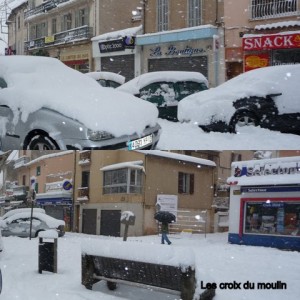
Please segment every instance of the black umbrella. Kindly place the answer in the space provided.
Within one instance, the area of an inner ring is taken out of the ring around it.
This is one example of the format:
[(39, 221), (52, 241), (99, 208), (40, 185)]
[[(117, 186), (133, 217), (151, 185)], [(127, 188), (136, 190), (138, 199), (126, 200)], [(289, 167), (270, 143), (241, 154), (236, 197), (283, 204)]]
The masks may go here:
[(176, 219), (175, 215), (167, 211), (160, 211), (156, 213), (155, 212), (154, 219), (155, 219), (160, 222), (165, 223), (171, 223), (176, 221)]

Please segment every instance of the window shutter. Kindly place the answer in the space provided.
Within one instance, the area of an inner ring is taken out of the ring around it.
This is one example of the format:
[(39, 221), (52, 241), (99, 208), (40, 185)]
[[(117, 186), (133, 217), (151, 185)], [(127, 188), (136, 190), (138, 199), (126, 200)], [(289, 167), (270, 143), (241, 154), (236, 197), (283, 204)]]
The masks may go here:
[(190, 194), (194, 194), (194, 174), (190, 174)]
[(183, 193), (183, 173), (181, 172), (179, 172), (178, 177), (178, 193), (181, 194)]

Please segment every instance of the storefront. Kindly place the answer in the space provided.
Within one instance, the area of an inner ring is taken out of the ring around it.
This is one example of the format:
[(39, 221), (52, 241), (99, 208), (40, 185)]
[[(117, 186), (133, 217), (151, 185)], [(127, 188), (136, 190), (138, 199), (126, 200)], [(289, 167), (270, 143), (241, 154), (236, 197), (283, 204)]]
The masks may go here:
[(273, 34), (250, 34), (244, 35), (243, 40), (244, 64), (244, 72), (254, 69), (262, 67), (279, 65), (294, 64), (300, 64), (300, 31), (289, 31)]
[(156, 71), (192, 71), (202, 73), (208, 80), (211, 87), (216, 86), (223, 82), (225, 74), (221, 67), (224, 55), (224, 48), (221, 44), (221, 40), (218, 27), (207, 25), (176, 30), (160, 32), (151, 34), (139, 35), (136, 39), (136, 43), (139, 48), (143, 50), (141, 59), (141, 73)]
[(60, 60), (65, 64), (70, 67), (83, 73), (86, 73), (91, 71), (91, 56), (90, 52), (89, 45), (79, 45), (81, 46), (76, 46), (63, 48), (59, 50), (57, 54)]
[(57, 219), (64, 220), (66, 224), (65, 229), (67, 231), (71, 230), (72, 210), (73, 205), (72, 196), (72, 186), (71, 181), (65, 179), (64, 181), (49, 183), (46, 184), (46, 193), (40, 193), (36, 195), (36, 204), (40, 207), (44, 208), (47, 214)]
[(100, 35), (92, 38), (92, 44), (94, 64), (94, 71), (103, 71), (116, 73), (121, 75), (125, 77), (127, 81), (135, 77), (139, 65), (136, 65), (136, 61), (139, 61), (139, 54), (136, 48), (136, 35), (142, 31), (142, 27), (141, 26), (135, 27)]
[(229, 234), (228, 239), (230, 243), (238, 244), (273, 247), (283, 249), (295, 250), (300, 251), (300, 157), (287, 157), (274, 159), (237, 162), (232, 164), (232, 175), (227, 181), (231, 185), (230, 198), (229, 223)]

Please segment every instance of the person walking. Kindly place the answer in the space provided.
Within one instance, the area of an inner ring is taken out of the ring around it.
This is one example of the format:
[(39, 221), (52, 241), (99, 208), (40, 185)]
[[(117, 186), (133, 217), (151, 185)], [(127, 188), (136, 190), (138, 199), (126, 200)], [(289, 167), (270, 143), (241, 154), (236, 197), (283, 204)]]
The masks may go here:
[(161, 244), (165, 244), (165, 240), (170, 246), (171, 242), (168, 237), (167, 235), (169, 232), (169, 226), (167, 222), (162, 222), (161, 227), (161, 233), (162, 237), (161, 240)]

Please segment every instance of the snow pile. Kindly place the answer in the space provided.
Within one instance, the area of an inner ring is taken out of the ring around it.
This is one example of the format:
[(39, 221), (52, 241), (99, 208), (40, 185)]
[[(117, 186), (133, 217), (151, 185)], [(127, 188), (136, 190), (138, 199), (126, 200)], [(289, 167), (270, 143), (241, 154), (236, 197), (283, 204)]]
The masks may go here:
[(121, 215), (121, 218), (120, 219), (122, 224), (122, 220), (124, 223), (124, 221), (128, 221), (131, 219), (129, 218), (134, 218), (135, 216), (133, 212), (131, 211), (123, 211)]
[(179, 102), (178, 107), (178, 119), (181, 121), (190, 121), (204, 125), (209, 124), (213, 121), (219, 121), (229, 122), (235, 111), (233, 104), (235, 100), (252, 97), (250, 96), (262, 97), (273, 94), (283, 94), (278, 96), (274, 97), (279, 114), (300, 112), (300, 103), (297, 89), (300, 76), (300, 65), (285, 65), (283, 66), (276, 66), (261, 68), (244, 73), (224, 83), (217, 87), (188, 96)]
[(147, 125), (153, 126), (156, 124), (158, 113), (157, 108), (152, 104), (134, 97), (131, 95), (110, 89), (103, 88), (95, 81), (83, 74), (66, 66), (57, 59), (44, 57), (20, 56), (0, 56), (0, 76), (6, 80), (8, 87), (0, 90), (1, 105), (7, 105), (13, 110), (15, 123), (20, 119), (25, 123), (29, 114), (38, 110), (43, 107), (57, 111), (70, 118), (77, 120), (82, 123), (88, 128), (94, 130), (104, 130), (116, 136), (128, 135), (136, 133), (141, 134)]
[(86, 75), (89, 77), (90, 77), (97, 81), (100, 80), (109, 80), (114, 81), (120, 84), (123, 84), (125, 81), (125, 77), (119, 74), (118, 74), (111, 72), (104, 72), (100, 71), (102, 72), (91, 72), (84, 74)]
[(90, 240), (89, 242), (82, 245), (82, 253), (96, 256), (111, 257), (127, 260), (139, 261), (149, 263), (175, 266), (180, 267), (184, 269), (190, 266), (194, 267), (195, 263), (195, 259), (193, 251), (191, 249), (184, 247), (167, 247), (163, 245), (158, 245), (146, 244), (134, 242), (104, 241), (94, 240)]
[(140, 75), (129, 81), (117, 88), (117, 90), (126, 92), (132, 94), (132, 95), (139, 94), (141, 88), (153, 83), (158, 82), (170, 82), (187, 81), (191, 81), (195, 82), (204, 83), (208, 86), (208, 82), (204, 75), (198, 72), (176, 71), (159, 71), (157, 72), (151, 72)]

